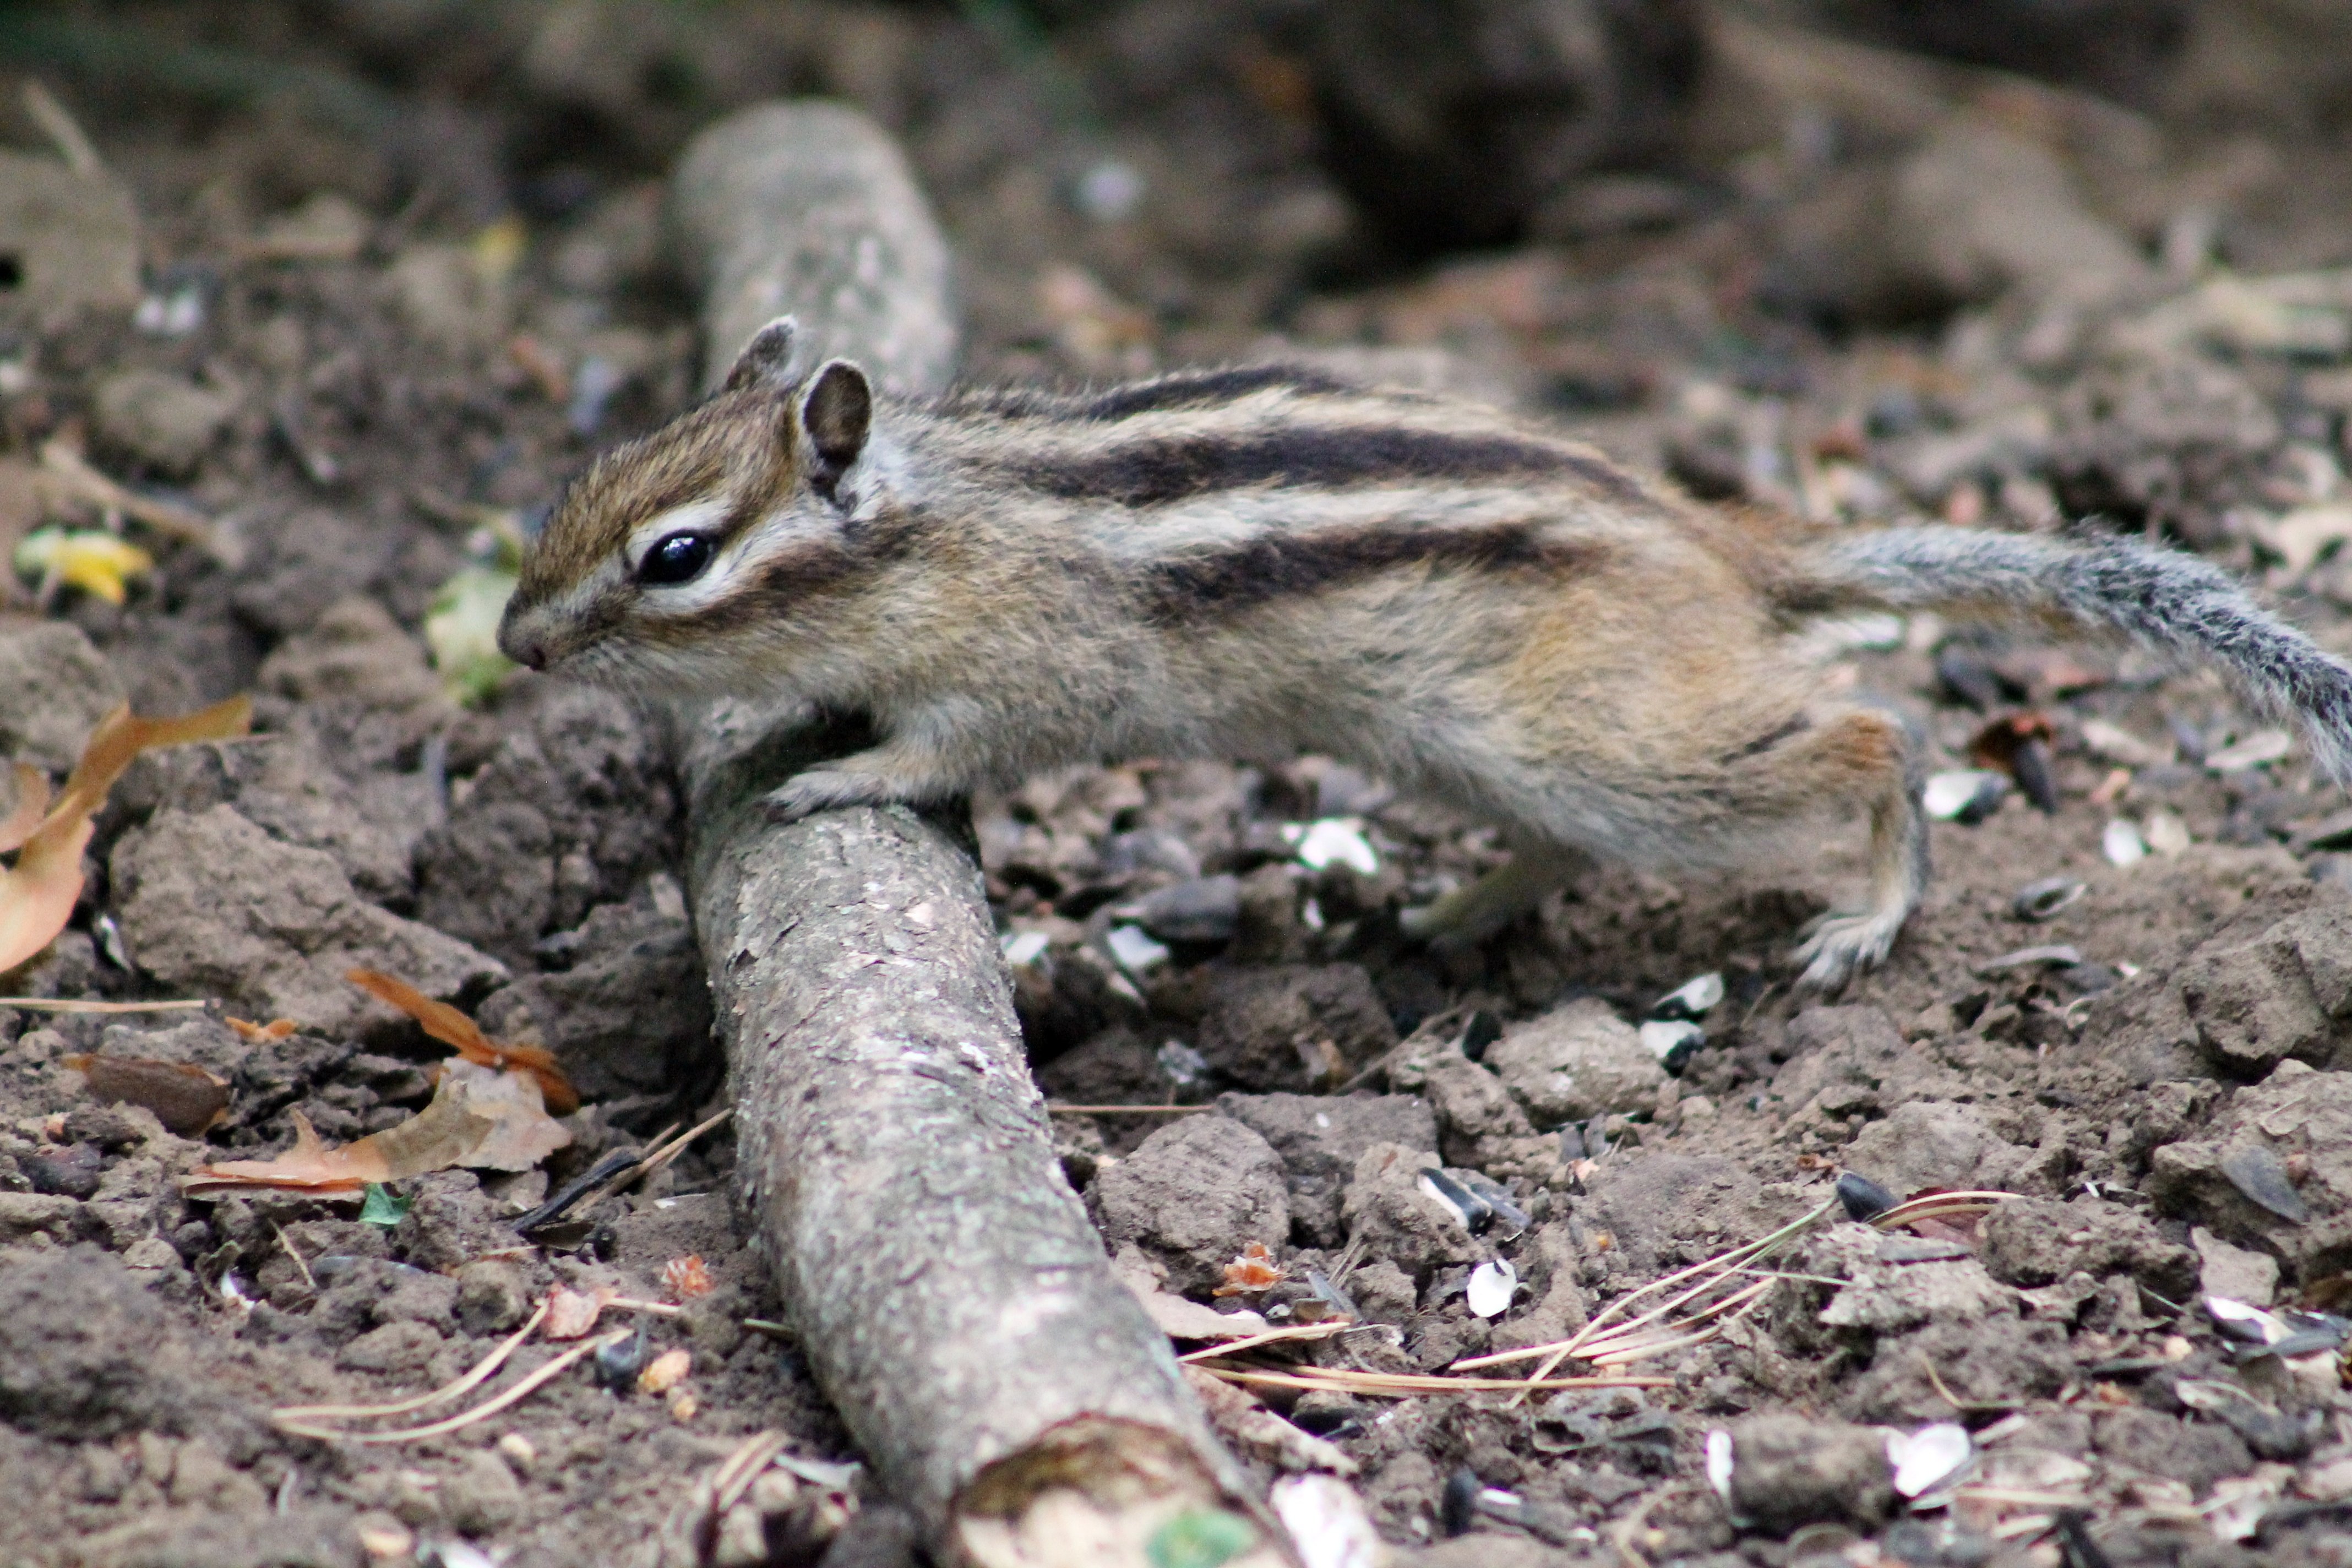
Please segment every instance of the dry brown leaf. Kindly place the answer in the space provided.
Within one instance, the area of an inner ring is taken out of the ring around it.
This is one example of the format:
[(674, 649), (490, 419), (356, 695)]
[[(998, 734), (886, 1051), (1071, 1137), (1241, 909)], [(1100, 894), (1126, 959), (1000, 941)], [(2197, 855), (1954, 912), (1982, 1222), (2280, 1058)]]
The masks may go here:
[(591, 1331), (604, 1307), (619, 1296), (613, 1287), (598, 1287), (589, 1292), (577, 1292), (559, 1285), (551, 1289), (546, 1318), (542, 1330), (543, 1336), (550, 1341), (578, 1339)]
[(181, 1183), (186, 1195), (200, 1196), (250, 1187), (285, 1188), (359, 1196), (367, 1184), (393, 1180), (391, 1168), (374, 1134), (332, 1150), (325, 1146), (306, 1117), (299, 1110), (289, 1111), (296, 1131), (296, 1144), (285, 1153), (270, 1161), (242, 1161), (200, 1166)]
[(533, 1169), (550, 1154), (570, 1144), (572, 1134), (545, 1112), (541, 1082), (529, 1071), (499, 1069), (463, 1059), (444, 1064), (436, 1095), (458, 1094), (468, 1110), (489, 1119), (492, 1124), (487, 1135), (457, 1163), (472, 1168), (515, 1172)]
[(195, 1137), (216, 1122), (225, 1112), (230, 1100), (228, 1082), (197, 1066), (159, 1059), (81, 1053), (60, 1058), (61, 1065), (84, 1076), (92, 1093), (102, 1100), (136, 1105), (150, 1110), (168, 1131), (184, 1137)]
[(273, 1161), (229, 1163), (201, 1167), (183, 1184), (188, 1193), (200, 1195), (241, 1186), (282, 1187), (318, 1192), (356, 1193), (362, 1186), (464, 1165), (511, 1171), (526, 1170), (571, 1142), (571, 1133), (544, 1113), (537, 1080), (527, 1072), (504, 1072), (459, 1060), (443, 1068), (433, 1099), (421, 1112), (390, 1128), (334, 1149), (326, 1148), (298, 1111), (296, 1147)]
[(14, 763), (16, 789), (16, 804), (5, 822), (0, 824), (0, 853), (21, 847), (47, 814), (52, 792), (46, 774), (39, 769), (25, 763)]
[(0, 875), (0, 972), (11, 970), (43, 951), (63, 929), (83, 888), (81, 858), (94, 830), (91, 819), (121, 773), (140, 752), (148, 749), (244, 735), (250, 726), (250, 699), (239, 697), (188, 715), (165, 720), (133, 717), (127, 704), (116, 708), (95, 727), (57, 803), (22, 840), (16, 863)]
[(468, 1061), (506, 1070), (528, 1071), (539, 1080), (547, 1109), (558, 1116), (577, 1110), (580, 1100), (551, 1052), (540, 1047), (508, 1045), (489, 1039), (471, 1018), (456, 1007), (429, 997), (396, 977), (378, 972), (361, 969), (348, 972), (346, 979), (417, 1021), (429, 1037), (454, 1047)]
[(265, 1043), (283, 1039), (292, 1035), (299, 1026), (291, 1018), (278, 1018), (264, 1024), (227, 1016), (224, 1021), (242, 1039), (249, 1043)]
[(637, 1378), (638, 1388), (646, 1394), (659, 1394), (667, 1392), (684, 1380), (690, 1371), (691, 1356), (688, 1349), (678, 1348), (662, 1353), (642, 1370)]

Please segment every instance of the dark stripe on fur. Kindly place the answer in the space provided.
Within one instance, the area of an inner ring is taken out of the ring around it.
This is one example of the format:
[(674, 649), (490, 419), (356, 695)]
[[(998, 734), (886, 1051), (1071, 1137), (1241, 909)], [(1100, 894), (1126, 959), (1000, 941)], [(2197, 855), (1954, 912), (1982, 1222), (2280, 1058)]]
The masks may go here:
[(1510, 437), (1390, 428), (1305, 426), (1267, 434), (1143, 442), (1102, 453), (1013, 467), (1013, 478), (1056, 498), (1141, 507), (1171, 503), (1208, 493), (1275, 482), (1314, 488), (1436, 479), (1482, 479), (1569, 474), (1629, 505), (1648, 501), (1639, 488), (1606, 462), (1571, 449)]
[(1359, 390), (1320, 373), (1295, 366), (1274, 364), (1180, 373), (1109, 389), (1080, 400), (1074, 412), (1081, 418), (1108, 422), (1146, 413), (1213, 405), (1271, 388), (1282, 388), (1310, 395), (1344, 394)]
[(1736, 761), (1759, 755), (1787, 741), (1808, 731), (1812, 725), (1809, 716), (1800, 713), (1732, 752), (1726, 757), (1726, 761)]
[(1305, 533), (1268, 533), (1234, 547), (1152, 562), (1143, 570), (1144, 613), (1161, 624), (1181, 624), (1248, 609), (1278, 598), (1308, 595), (1393, 568), (1412, 565), (1488, 572), (1536, 569), (1553, 574), (1597, 571), (1605, 551), (1597, 543), (1549, 542), (1537, 523), (1516, 523), (1473, 530), (1436, 531), (1404, 529), (1328, 530)]

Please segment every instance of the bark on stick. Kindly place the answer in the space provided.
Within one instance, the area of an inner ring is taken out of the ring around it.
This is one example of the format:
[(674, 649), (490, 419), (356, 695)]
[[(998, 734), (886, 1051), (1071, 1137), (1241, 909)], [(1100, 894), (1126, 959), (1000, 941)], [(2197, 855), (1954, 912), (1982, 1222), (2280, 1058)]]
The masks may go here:
[[(1042, 1101), (1030, 1080), (979, 871), (950, 825), (902, 808), (835, 810), (788, 826), (768, 823), (757, 800), (792, 772), (849, 749), (836, 734), (767, 734), (754, 711), (705, 715), (687, 741), (691, 899), (730, 1065), (742, 1187), (812, 1368), (893, 1494), (916, 1512), (943, 1555), (988, 1565), (1104, 1565), (1206, 1560), (1174, 1545), (1223, 1532), (1236, 1565), (1289, 1562), (1289, 1551), (1213, 1436), (1163, 1337), (1114, 1275), (1055, 1159)], [(914, 392), (940, 387), (955, 348), (944, 243), (895, 145), (854, 110), (813, 103), (761, 106), (713, 127), (688, 152), (674, 181), (672, 208), (685, 257), (705, 280), (705, 359), (719, 375), (740, 342), (775, 314), (797, 314), (805, 354), (858, 358), (877, 378)]]

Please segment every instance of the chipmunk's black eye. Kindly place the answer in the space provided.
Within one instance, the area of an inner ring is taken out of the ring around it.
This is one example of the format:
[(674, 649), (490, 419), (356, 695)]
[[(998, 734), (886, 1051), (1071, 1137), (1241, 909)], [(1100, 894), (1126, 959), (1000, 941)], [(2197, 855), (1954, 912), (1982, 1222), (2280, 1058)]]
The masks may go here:
[(692, 581), (709, 565), (715, 550), (707, 536), (689, 531), (680, 531), (662, 537), (644, 556), (636, 572), (639, 583), (649, 585), (674, 585)]

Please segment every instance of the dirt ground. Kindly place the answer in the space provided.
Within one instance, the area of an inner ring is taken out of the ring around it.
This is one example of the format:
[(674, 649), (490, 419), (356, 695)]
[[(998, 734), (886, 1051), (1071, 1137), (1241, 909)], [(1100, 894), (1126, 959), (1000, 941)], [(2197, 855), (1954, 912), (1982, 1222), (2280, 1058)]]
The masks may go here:
[[(2245, 574), (2329, 648), (2352, 656), (2352, 227), (2337, 20), (2322, 5), (2108, 5), (2105, 52), (2048, 55), (2056, 81), (1930, 61), (1898, 46), (2018, 66), (1869, 5), (1737, 8), (1703, 75), (1666, 96), (1680, 142), (1631, 141), (1528, 213), (1394, 219), (1347, 151), (1301, 7), (1168, 0), (1112, 7), (415, 4), (20, 9), (0, 47), (65, 100), (137, 211), (135, 251), (90, 227), (58, 288), (102, 295), (101, 251), (137, 269), (130, 294), (74, 310), (14, 301), (0, 344), (0, 524), (19, 539), (50, 518), (37, 465), (51, 446), (211, 522), (205, 543), (128, 529), (155, 557), (121, 604), (20, 567), (0, 632), (0, 749), (58, 777), (115, 700), (163, 714), (253, 691), (257, 738), (144, 758), (101, 814), (69, 930), (4, 987), (18, 997), (217, 1000), (203, 1013), (0, 1013), (0, 1563), (50, 1565), (904, 1563), (904, 1520), (832, 1466), (857, 1458), (808, 1376), (730, 1203), (727, 1130), (535, 1246), (511, 1222), (600, 1159), (725, 1105), (680, 886), (680, 803), (659, 723), (616, 699), (517, 674), (467, 707), (428, 658), (425, 626), (445, 584), (488, 565), (592, 452), (682, 407), (696, 382), (691, 295), (662, 267), (659, 174), (695, 127), (776, 91), (842, 95), (902, 136), (955, 244), (975, 376), (1075, 381), (1272, 353), (1520, 403), (1704, 495), (1857, 524), (1900, 519), (2146, 531)], [(1399, 1560), (1432, 1563), (2352, 1563), (2352, 1404), (2339, 1380), (2352, 1238), (2352, 811), (2213, 678), (1917, 616), (1821, 628), (1822, 682), (1862, 689), (1918, 726), (1939, 784), (1990, 808), (1935, 825), (1936, 886), (1887, 964), (1830, 1003), (1791, 996), (1786, 952), (1859, 867), (1851, 824), (1731, 880), (1599, 870), (1477, 952), (1437, 955), (1402, 939), (1395, 915), (1501, 860), (1493, 839), (1333, 763), (1140, 764), (1039, 781), (974, 813), (1040, 1081), (1053, 1102), (1202, 1107), (1196, 1114), (1060, 1116), (1064, 1162), (1130, 1277), (1206, 1301), (1305, 1319), (1328, 1279), (1365, 1328), (1299, 1352), (1327, 1365), (1415, 1372), (1562, 1338), (1634, 1289), (1813, 1213), (1848, 1171), (1901, 1198), (1942, 1188), (2021, 1194), (1992, 1212), (1879, 1233), (1834, 1211), (1774, 1259), (1753, 1311), (1624, 1366), (1657, 1385), (1541, 1396), (1266, 1397), (1340, 1450)], [(341, 977), (383, 969), (556, 1056), (584, 1102), (540, 1167), (410, 1177), (400, 1215), (280, 1194), (184, 1196), (195, 1165), (285, 1150), (299, 1113), (331, 1144), (405, 1122), (446, 1053)], [(691, 1371), (660, 1394), (576, 1368), (462, 1431), (375, 1447), (286, 1434), (273, 1407), (403, 1400), (466, 1372), (556, 1287), (656, 1302), (640, 1360), (685, 1348)], [(194, 1065), (226, 1085), (218, 1120), (174, 1132), (66, 1063), (79, 1052)], [(680, 1528), (712, 1467), (769, 1428), (789, 1453), (713, 1539)], [(1889, 1470), (1885, 1437), (1949, 1422), (1973, 1435), (1960, 1486)], [(1474, 1229), (1432, 1197), (1425, 1166), (1505, 1204)], [(2282, 1354), (2217, 1321), (2206, 1296), (2275, 1311)], [(1815, 57), (1785, 43), (1790, 21), (1833, 22), (1872, 53)], [(1285, 1278), (1238, 1297), (1209, 1294), (1253, 1241)], [(1710, 975), (1722, 997), (1681, 1029), (1661, 999)], [(1517, 1279), (1496, 1311), (1474, 1278), (1498, 1258)], [(49, 155), (29, 111), (8, 138)], [(226, 1017), (296, 1026), (248, 1040)]]

